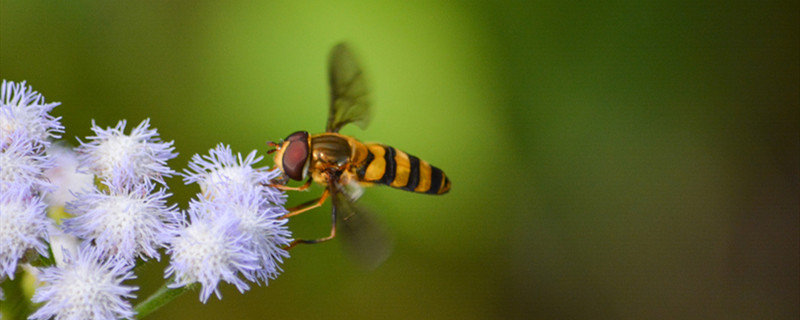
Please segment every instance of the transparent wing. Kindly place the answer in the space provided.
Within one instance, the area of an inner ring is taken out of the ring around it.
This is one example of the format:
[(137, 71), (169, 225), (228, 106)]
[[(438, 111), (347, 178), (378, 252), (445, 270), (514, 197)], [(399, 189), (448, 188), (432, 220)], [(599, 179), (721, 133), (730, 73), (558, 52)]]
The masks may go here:
[(342, 43), (334, 47), (330, 53), (329, 64), (330, 106), (328, 120), (326, 128), (326, 132), (337, 132), (346, 124), (353, 123), (364, 129), (368, 125), (370, 118), (370, 109), (369, 94), (364, 77), (363, 71), (351, 51), (346, 44)]
[(380, 265), (390, 256), (392, 245), (389, 235), (374, 215), (369, 211), (353, 202), (351, 198), (343, 192), (334, 192), (332, 198), (333, 209), (337, 219), (337, 236), (342, 244), (347, 255), (359, 265), (369, 270), (374, 269)]

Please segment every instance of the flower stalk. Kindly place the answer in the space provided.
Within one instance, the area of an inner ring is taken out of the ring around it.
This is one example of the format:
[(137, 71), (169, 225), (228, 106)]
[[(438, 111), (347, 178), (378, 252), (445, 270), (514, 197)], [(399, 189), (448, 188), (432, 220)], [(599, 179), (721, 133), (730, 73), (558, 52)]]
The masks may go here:
[(169, 288), (166, 282), (155, 292), (135, 306), (134, 309), (139, 319), (143, 318), (159, 309), (160, 308), (168, 304), (184, 293), (195, 289), (199, 285), (196, 283), (186, 286), (175, 288)]

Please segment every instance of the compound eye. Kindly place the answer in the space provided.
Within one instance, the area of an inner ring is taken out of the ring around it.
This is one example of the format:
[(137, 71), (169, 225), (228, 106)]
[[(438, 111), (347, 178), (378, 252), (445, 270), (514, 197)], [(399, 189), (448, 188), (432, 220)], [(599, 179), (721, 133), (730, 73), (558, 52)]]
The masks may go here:
[(284, 140), (286, 141), (308, 141), (308, 132), (304, 131), (299, 131), (291, 134)]
[(288, 142), (283, 155), (282, 163), (285, 174), (290, 178), (294, 180), (303, 180), (304, 172), (309, 155), (308, 132), (296, 132), (289, 136), (286, 140)]

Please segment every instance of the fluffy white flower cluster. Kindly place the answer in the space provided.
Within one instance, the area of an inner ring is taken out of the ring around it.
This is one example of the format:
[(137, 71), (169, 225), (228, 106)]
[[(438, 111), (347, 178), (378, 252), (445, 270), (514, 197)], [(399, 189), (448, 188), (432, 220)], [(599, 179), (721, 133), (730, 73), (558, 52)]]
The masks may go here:
[(202, 191), (190, 204), (188, 211), (189, 219), (181, 223), (184, 227), (176, 231), (168, 251), (172, 256), (171, 264), (167, 271), (167, 276), (175, 275), (174, 288), (196, 282), (202, 283), (200, 298), (204, 303), (213, 292), (221, 299), (216, 283), (224, 281), (234, 284), (242, 293), (250, 287), (238, 275), (250, 281), (266, 283), (280, 272), (279, 264), (289, 253), (284, 249), (292, 240), (284, 219), (278, 219), (288, 212), (282, 205), (285, 199), (284, 193), (268, 186), (271, 180), (277, 177), (277, 172), (253, 168), (253, 164), (261, 160), (254, 151), (243, 158), (241, 154), (234, 155), (230, 148), (221, 144), (204, 156), (195, 155), (184, 174), (185, 183), (198, 183)]
[[(64, 132), (59, 118), (49, 114), (59, 103), (46, 103), (43, 97), (26, 84), (3, 81), (0, 107), (0, 280), (13, 279), (20, 270), (17, 265), (30, 261), (38, 254), (44, 262), (35, 263), (41, 285), (31, 301), (43, 304), (29, 319), (108, 319), (131, 318), (136, 315), (130, 302), (138, 288), (124, 283), (135, 278), (132, 269), (138, 263), (160, 258), (159, 250), (164, 248), (171, 262), (165, 273), (170, 289), (197, 283), (201, 285), (200, 300), (206, 302), (212, 292), (221, 297), (217, 285), (222, 281), (234, 284), (242, 293), (249, 288), (248, 282), (265, 284), (279, 274), (281, 261), (289, 255), (284, 248), (293, 240), (284, 220), (278, 219), (286, 213), (284, 192), (268, 186), (278, 173), (252, 166), (263, 158), (254, 151), (243, 158), (241, 154), (234, 155), (229, 147), (220, 145), (204, 156), (195, 155), (182, 175), (186, 184), (197, 183), (202, 191), (184, 212), (168, 202), (170, 195), (164, 178), (177, 174), (166, 163), (177, 156), (172, 142), (163, 142), (147, 119), (126, 133), (126, 120), (119, 121), (115, 127), (102, 128), (92, 122), (93, 136), (88, 137), (74, 150), (51, 142)], [(67, 212), (59, 224), (48, 216), (48, 212)]]
[(60, 103), (45, 103), (44, 98), (23, 82), (19, 83), (3, 81), (0, 94), (0, 279), (7, 277), (13, 279), (17, 268), (17, 263), (28, 250), (32, 249), (44, 256), (49, 256), (46, 243), (48, 226), (51, 222), (46, 215), (46, 207), (42, 196), (54, 188), (45, 176), (44, 171), (53, 167), (53, 162), (46, 152), (51, 139), (64, 131), (59, 118), (55, 118), (48, 113)]

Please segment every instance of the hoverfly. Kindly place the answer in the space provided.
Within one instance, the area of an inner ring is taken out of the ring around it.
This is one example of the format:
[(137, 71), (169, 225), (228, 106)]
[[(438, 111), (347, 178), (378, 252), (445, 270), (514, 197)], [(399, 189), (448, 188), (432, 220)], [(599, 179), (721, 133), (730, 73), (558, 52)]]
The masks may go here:
[[(330, 94), (330, 105), (325, 133), (309, 135), (308, 131), (299, 131), (291, 134), (280, 143), (268, 142), (273, 148), (275, 166), (283, 174), (272, 183), (274, 187), (284, 190), (305, 190), (314, 182), (327, 187), (320, 197), (290, 209), (282, 218), (287, 218), (321, 206), (328, 197), (332, 197), (332, 222), (330, 234), (326, 237), (310, 240), (298, 239), (291, 243), (289, 249), (300, 243), (312, 244), (331, 240), (336, 236), (337, 220), (342, 224), (340, 228), (347, 246), (354, 247), (357, 257), (369, 264), (378, 264), (386, 257), (383, 236), (375, 223), (364, 208), (354, 203), (360, 195), (361, 186), (380, 184), (412, 192), (439, 195), (450, 191), (451, 183), (443, 171), (421, 159), (389, 146), (377, 143), (364, 143), (352, 137), (337, 133), (344, 126), (351, 122), (364, 129), (370, 121), (370, 104), (362, 70), (351, 52), (345, 44), (339, 44), (332, 49), (328, 63)], [(304, 185), (297, 187), (285, 186), (289, 179), (299, 181), (307, 180)]]

